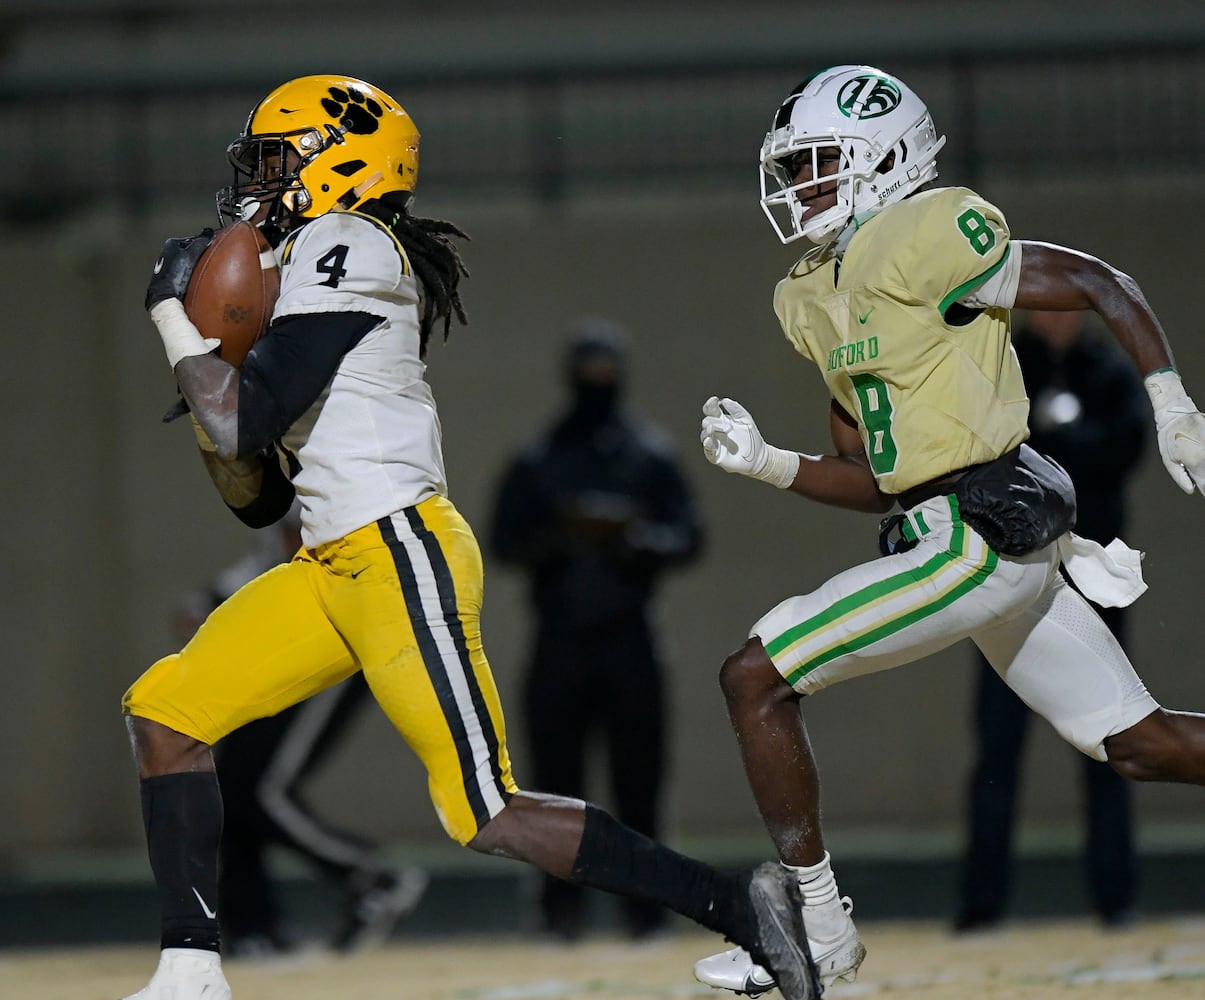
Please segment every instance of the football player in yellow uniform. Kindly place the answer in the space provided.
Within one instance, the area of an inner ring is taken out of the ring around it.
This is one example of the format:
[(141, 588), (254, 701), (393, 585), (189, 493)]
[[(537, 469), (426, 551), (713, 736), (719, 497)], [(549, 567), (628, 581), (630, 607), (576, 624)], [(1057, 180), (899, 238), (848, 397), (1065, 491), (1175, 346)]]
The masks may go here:
[(219, 958), (217, 868), (222, 806), (210, 745), (248, 721), (274, 714), (362, 671), (377, 701), (427, 769), (432, 802), (449, 837), (480, 852), (527, 861), (560, 878), (665, 905), (727, 936), (773, 968), (786, 997), (807, 1000), (821, 993), (815, 968), (807, 953), (797, 883), (774, 861), (740, 875), (724, 874), (639, 835), (588, 802), (519, 790), (512, 776), (502, 711), (480, 635), (483, 563), (473, 533), (447, 496), (436, 405), (424, 376), (426, 343), (433, 329), (463, 315), (457, 290), (463, 270), (452, 225), (411, 215), (420, 137), (410, 117), (390, 96), (361, 80), (317, 75), (287, 82), (258, 104), (229, 152), (236, 183), (218, 196), (222, 219), (249, 219), (269, 233), (281, 270), (281, 289), (269, 329), (237, 370), (214, 354), (183, 311), (182, 298), (206, 238), (167, 241), (150, 283), (146, 302), (191, 415), (207, 469), (229, 507), (253, 527), (276, 521), (296, 496), (302, 507), (302, 547), (290, 561), (255, 578), (217, 608), (182, 650), (153, 664), (123, 698), (139, 772), (150, 859), (161, 901), (161, 958), (156, 972), (136, 1000), (227, 1000), (231, 994)]
[[(819, 72), (795, 89), (777, 111), (761, 152), (763, 207), (784, 244), (801, 238), (812, 246), (777, 286), (773, 303), (783, 331), (798, 352), (818, 366), (831, 396), (832, 455), (805, 455), (767, 445), (748, 411), (734, 400), (713, 397), (704, 404), (701, 441), (711, 463), (824, 503), (877, 514), (901, 508), (881, 526), (882, 558), (847, 570), (805, 595), (788, 598), (755, 623), (746, 642), (723, 662), (721, 682), (755, 799), (782, 862), (800, 878), (809, 946), (823, 980), (853, 979), (865, 953), (850, 915), (853, 905), (839, 894), (821, 832), (818, 776), (799, 706), (802, 697), (849, 678), (898, 666), (970, 637), (1013, 690), (1075, 747), (1132, 778), (1205, 784), (1205, 716), (1165, 710), (1152, 698), (1101, 619), (1058, 573), (1062, 564), (1087, 596), (1105, 605), (1124, 606), (1144, 590), (1136, 554), (1117, 541), (1105, 548), (1074, 536), (1074, 492), (1063, 470), (1026, 447), (1028, 402), (1009, 337), (1009, 309), (1095, 310), (1143, 374), (1154, 408), (1160, 453), (1171, 476), (1187, 492), (1205, 488), (1205, 419), (1183, 389), (1160, 324), (1133, 280), (1097, 258), (1063, 247), (1012, 239), (1002, 212), (971, 190), (933, 186), (943, 141), (922, 101), (901, 81), (871, 66), (839, 66)], [(707, 984), (757, 996), (773, 986), (773, 976), (739, 947), (698, 961), (695, 975)]]

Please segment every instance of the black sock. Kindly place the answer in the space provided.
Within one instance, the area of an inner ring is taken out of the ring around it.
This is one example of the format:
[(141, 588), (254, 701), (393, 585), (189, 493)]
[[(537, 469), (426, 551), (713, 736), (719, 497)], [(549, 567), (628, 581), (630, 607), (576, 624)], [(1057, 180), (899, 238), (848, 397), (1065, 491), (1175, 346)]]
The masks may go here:
[(189, 772), (171, 774), (142, 779), (140, 791), (150, 862), (156, 883), (161, 907), (161, 948), (186, 948), (220, 951), (218, 913), (218, 849), (222, 824), (222, 802), (216, 775), (211, 772)]
[(744, 947), (754, 941), (756, 921), (748, 900), (748, 878), (724, 872), (678, 853), (619, 823), (607, 813), (587, 803), (583, 836), (569, 881), (626, 896), (660, 903)]

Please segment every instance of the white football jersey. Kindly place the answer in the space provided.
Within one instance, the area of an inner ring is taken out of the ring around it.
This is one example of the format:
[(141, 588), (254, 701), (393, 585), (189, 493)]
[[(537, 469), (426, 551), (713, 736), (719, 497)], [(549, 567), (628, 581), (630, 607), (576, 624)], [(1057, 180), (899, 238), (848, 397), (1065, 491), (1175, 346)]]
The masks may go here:
[(447, 492), (439, 420), (433, 394), (424, 379), (425, 363), (420, 360), (420, 293), (406, 254), (394, 235), (380, 222), (362, 214), (331, 212), (307, 224), (278, 248), (282, 285), (272, 318), (335, 312), (361, 312), (380, 317), (381, 322), (341, 359), (335, 375), (309, 410), (287, 430), (281, 442), (295, 460), (292, 480), (301, 504), (302, 539), (307, 548), (339, 538), (386, 515)]

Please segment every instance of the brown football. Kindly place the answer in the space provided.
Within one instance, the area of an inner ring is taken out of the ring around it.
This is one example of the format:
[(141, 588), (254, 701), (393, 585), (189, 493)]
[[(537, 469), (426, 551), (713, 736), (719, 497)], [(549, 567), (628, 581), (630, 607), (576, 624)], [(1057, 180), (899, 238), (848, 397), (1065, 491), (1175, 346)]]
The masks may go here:
[(185, 311), (202, 336), (220, 340), (219, 357), (236, 367), (241, 365), (251, 347), (266, 330), (279, 292), (280, 272), (270, 246), (259, 228), (246, 221), (238, 221), (219, 230), (199, 259), (191, 276), (184, 300)]

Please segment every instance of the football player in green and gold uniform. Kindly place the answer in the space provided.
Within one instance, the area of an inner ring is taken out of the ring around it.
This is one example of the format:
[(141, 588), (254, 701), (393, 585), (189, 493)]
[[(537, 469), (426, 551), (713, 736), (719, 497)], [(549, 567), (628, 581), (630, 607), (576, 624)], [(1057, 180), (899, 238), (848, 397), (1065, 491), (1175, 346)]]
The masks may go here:
[[(1058, 573), (1062, 565), (1085, 594), (1103, 605), (1127, 605), (1144, 590), (1136, 554), (1118, 541), (1105, 548), (1074, 535), (1075, 493), (1062, 469), (1026, 447), (1028, 402), (1009, 336), (1009, 309), (1095, 310), (1146, 379), (1164, 465), (1186, 493), (1205, 487), (1205, 419), (1184, 391), (1160, 324), (1132, 279), (1090, 255), (1058, 246), (1012, 239), (1002, 212), (972, 190), (933, 186), (943, 143), (923, 102), (901, 81), (871, 66), (839, 66), (819, 72), (792, 91), (775, 115), (761, 151), (762, 206), (783, 243), (804, 239), (812, 247), (778, 284), (773, 304), (786, 337), (799, 353), (818, 366), (831, 397), (832, 455), (804, 455), (767, 445), (748, 411), (734, 400), (713, 397), (704, 404), (701, 441), (711, 463), (824, 503), (878, 514), (901, 508), (880, 527), (882, 558), (844, 571), (812, 592), (783, 601), (755, 623), (745, 644), (723, 662), (721, 681), (752, 790), (781, 861), (800, 878), (809, 945), (823, 981), (854, 978), (865, 952), (835, 881), (820, 829), (818, 775), (800, 711), (800, 699), (846, 679), (895, 667), (970, 637), (1013, 690), (1076, 748), (1134, 779), (1205, 783), (1205, 716), (1168, 711), (1155, 702), (1098, 614)], [(698, 961), (695, 975), (707, 984), (753, 995), (772, 989), (774, 978), (739, 947)]]
[(436, 404), (423, 373), (430, 332), (463, 315), (457, 289), (463, 270), (452, 225), (411, 215), (420, 137), (410, 117), (390, 96), (361, 80), (315, 75), (288, 82), (258, 104), (228, 152), (237, 178), (218, 198), (222, 219), (248, 219), (270, 234), (282, 276), (270, 327), (237, 370), (216, 356), (183, 311), (182, 298), (206, 237), (167, 241), (148, 289), (147, 304), (194, 422), (205, 465), (226, 503), (243, 521), (258, 527), (281, 518), (296, 495), (301, 505), (301, 548), (291, 560), (251, 580), (210, 615), (183, 649), (157, 662), (131, 686), (124, 699), (138, 767), (149, 853), (162, 907), (159, 967), (135, 1000), (228, 1000), (231, 994), (219, 960), (217, 862), (222, 806), (210, 745), (246, 722), (277, 713), (361, 671), (383, 710), (424, 764), (434, 809), (451, 839), (481, 852), (529, 862), (560, 878), (665, 905), (728, 937), (774, 968), (785, 996), (794, 1000), (820, 996), (816, 970), (807, 953), (797, 883), (775, 862), (732, 876), (668, 850), (580, 800), (521, 791), (512, 775), (501, 706), (481, 640), (482, 560), (474, 534), (448, 497)]

